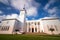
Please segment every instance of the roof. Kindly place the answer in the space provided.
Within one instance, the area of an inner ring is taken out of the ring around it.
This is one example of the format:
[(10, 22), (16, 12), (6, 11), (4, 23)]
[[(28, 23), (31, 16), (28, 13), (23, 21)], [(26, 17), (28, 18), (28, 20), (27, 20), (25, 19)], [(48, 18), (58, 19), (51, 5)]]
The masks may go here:
[(56, 17), (43, 17), (45, 18), (41, 18), (41, 20), (56, 20), (60, 19), (60, 18)]
[(13, 19), (4, 19), (1, 21), (11, 20), (15, 20), (19, 21), (19, 20), (15, 18)]

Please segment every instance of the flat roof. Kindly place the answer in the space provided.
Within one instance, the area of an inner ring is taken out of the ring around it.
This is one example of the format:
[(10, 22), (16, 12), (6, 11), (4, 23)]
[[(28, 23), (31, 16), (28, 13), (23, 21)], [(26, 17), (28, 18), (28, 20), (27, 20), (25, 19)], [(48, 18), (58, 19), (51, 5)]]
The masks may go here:
[(43, 20), (58, 20), (60, 18), (51, 18), (49, 19), (40, 19)]
[(19, 21), (19, 20), (15, 18), (13, 19), (4, 19), (1, 21), (11, 20), (15, 20)]

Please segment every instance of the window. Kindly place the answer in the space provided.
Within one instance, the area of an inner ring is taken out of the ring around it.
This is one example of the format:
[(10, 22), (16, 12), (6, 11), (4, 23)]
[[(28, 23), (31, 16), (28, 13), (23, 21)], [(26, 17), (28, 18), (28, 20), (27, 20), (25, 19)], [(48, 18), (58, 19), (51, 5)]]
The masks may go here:
[(3, 26), (1, 29), (1, 31), (8, 31), (9, 29), (9, 27), (7, 26)]

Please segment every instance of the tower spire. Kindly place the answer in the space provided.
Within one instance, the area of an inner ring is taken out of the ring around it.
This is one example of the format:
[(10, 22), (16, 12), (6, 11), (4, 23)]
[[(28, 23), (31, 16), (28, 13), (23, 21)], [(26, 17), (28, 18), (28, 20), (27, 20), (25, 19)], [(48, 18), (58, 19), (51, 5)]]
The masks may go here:
[[(27, 21), (25, 20), (26, 16), (26, 12), (27, 13), (25, 8), (25, 4), (24, 6), (20, 11), (20, 16), (19, 16), (22, 22), (23, 22)], [(23, 17), (23, 18), (22, 19), (22, 17)]]
[(27, 12), (26, 13), (25, 3), (23, 9), (24, 11), (25, 9), (25, 15)]
[(25, 3), (23, 9), (25, 10)]

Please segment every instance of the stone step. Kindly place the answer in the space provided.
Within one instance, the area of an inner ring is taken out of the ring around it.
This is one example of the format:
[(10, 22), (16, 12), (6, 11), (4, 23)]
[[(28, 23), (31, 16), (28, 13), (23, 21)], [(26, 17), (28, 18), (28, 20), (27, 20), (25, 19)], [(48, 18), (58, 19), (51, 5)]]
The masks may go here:
[(29, 34), (40, 35), (46, 35), (46, 33), (33, 33), (29, 32), (25, 34)]

